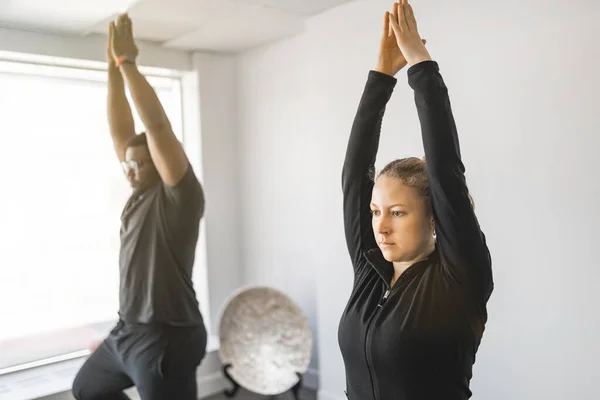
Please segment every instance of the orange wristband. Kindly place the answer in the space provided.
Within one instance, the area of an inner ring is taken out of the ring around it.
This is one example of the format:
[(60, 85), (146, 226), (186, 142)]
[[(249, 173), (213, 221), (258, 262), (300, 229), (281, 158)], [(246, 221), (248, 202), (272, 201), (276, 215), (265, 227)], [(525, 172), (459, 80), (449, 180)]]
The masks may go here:
[(115, 65), (117, 68), (121, 66), (122, 64), (127, 62), (132, 63), (134, 63), (136, 58), (129, 55), (121, 55), (123, 56), (119, 56), (115, 61)]
[(125, 62), (125, 57), (123, 56), (118, 57), (115, 61), (115, 66), (118, 67), (123, 63), (124, 60)]

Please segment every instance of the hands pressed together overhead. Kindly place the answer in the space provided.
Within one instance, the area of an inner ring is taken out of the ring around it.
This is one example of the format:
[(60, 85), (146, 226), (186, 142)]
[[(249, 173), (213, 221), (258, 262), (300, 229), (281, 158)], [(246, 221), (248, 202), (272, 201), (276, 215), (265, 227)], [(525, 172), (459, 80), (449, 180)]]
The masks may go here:
[(129, 62), (134, 62), (138, 55), (139, 51), (135, 43), (133, 36), (132, 22), (127, 13), (119, 15), (117, 22), (111, 21), (109, 25), (108, 56), (108, 61), (112, 64), (118, 65), (126, 61)]
[(407, 65), (411, 66), (427, 60), (432, 60), (425, 46), (426, 41), (421, 38), (417, 29), (417, 25), (413, 10), (408, 0), (398, 0), (393, 6), (392, 11), (385, 13), (377, 70), (380, 72), (393, 76)]
[[(378, 62), (376, 70), (380, 72), (393, 76), (407, 65), (411, 66), (427, 60), (432, 60), (425, 45), (427, 40), (421, 39), (417, 28), (417, 24), (412, 7), (407, 0), (399, 0), (392, 6), (392, 12), (385, 12)], [(132, 22), (127, 13), (118, 16), (116, 23), (111, 21), (109, 27), (108, 54), (108, 61), (112, 64), (117, 66), (124, 62), (135, 62), (139, 52), (133, 36)]]

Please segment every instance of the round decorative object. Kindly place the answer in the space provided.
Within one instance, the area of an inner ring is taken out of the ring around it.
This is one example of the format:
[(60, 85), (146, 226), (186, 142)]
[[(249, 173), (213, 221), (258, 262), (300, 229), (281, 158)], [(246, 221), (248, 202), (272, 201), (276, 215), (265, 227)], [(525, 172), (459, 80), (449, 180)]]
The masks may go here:
[(277, 395), (290, 390), (299, 380), (297, 374), (305, 374), (310, 361), (312, 348), (312, 334), (306, 318), (298, 306), (280, 291), (266, 287), (251, 287), (243, 289), (230, 297), (223, 310), (220, 322), (220, 356), (224, 365), (231, 364), (228, 372), (238, 385), (254, 393), (265, 395)]

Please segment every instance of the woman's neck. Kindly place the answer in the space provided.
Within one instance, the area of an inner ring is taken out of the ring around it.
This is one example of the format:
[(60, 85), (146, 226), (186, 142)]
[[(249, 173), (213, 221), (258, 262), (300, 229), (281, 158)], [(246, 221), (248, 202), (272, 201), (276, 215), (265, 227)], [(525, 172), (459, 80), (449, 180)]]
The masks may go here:
[(399, 261), (393, 262), (394, 272), (391, 284), (393, 286), (398, 279), (408, 268), (416, 263), (425, 259), (435, 250), (435, 242), (431, 242), (423, 251), (419, 252), (417, 256), (411, 258), (411, 260), (405, 261)]

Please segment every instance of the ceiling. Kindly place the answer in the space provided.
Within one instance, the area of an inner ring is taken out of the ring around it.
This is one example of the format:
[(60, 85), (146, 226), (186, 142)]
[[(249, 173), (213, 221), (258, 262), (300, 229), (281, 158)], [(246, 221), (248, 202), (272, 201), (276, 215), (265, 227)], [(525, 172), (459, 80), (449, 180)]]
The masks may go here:
[(193, 51), (238, 52), (298, 33), (304, 29), (304, 19), (352, 0), (53, 0), (0, 0), (0, 27), (58, 34), (76, 35), (105, 34), (110, 20), (127, 10), (133, 22), (134, 33), (137, 38), (158, 43), (165, 47)]

